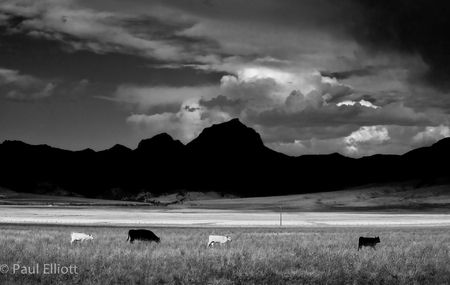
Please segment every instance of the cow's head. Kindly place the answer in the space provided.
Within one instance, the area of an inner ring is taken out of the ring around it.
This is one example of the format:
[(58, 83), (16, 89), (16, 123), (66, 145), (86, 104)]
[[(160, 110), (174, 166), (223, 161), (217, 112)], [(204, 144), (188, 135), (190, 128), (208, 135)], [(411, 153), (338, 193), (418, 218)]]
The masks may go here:
[(379, 236), (376, 236), (375, 238), (375, 242), (378, 243), (380, 243), (380, 239)]
[(87, 238), (88, 239), (93, 239), (93, 237), (90, 233)]
[(226, 235), (227, 241), (231, 241), (230, 242), (232, 241), (231, 237), (227, 236)]

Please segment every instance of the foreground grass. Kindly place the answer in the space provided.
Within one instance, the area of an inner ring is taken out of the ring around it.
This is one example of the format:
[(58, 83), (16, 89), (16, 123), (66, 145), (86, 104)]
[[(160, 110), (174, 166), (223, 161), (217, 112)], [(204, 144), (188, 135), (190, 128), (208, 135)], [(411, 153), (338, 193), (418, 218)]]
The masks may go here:
[[(220, 228), (151, 228), (162, 239), (160, 244), (140, 242), (133, 244), (126, 243), (128, 228), (97, 227), (2, 225), (0, 229), (0, 265), (8, 264), (9, 271), (0, 275), (0, 284), (450, 284), (450, 229), (442, 227), (425, 228), (308, 228), (292, 229)], [(77, 274), (43, 274), (44, 264), (56, 263), (61, 267), (77, 266)], [(233, 242), (225, 246), (206, 249), (209, 234), (231, 235)], [(369, 247), (357, 252), (358, 238), (360, 236), (380, 236), (381, 242), (375, 251)], [(93, 234), (95, 240), (70, 246), (70, 235), (72, 231)], [(31, 268), (39, 264), (40, 272), (33, 274), (24, 274), (19, 270), (13, 271), (14, 264)]]

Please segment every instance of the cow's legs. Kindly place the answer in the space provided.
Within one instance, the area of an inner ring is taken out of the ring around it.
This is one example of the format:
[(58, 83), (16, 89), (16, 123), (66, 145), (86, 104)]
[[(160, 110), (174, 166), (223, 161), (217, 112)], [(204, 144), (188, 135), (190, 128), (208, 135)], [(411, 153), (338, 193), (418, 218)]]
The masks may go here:
[(212, 241), (208, 243), (208, 247), (215, 245), (214, 244), (214, 242)]

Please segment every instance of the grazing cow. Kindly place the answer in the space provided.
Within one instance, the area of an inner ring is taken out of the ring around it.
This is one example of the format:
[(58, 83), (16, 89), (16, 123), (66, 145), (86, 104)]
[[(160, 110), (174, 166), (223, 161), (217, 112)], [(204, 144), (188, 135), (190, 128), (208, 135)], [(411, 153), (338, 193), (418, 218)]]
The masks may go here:
[(89, 234), (79, 233), (71, 233), (71, 244), (75, 241), (83, 241), (93, 239), (93, 236)]
[(223, 244), (228, 241), (232, 242), (231, 237), (227, 236), (213, 235), (209, 235), (209, 239), (208, 246), (209, 248), (212, 244), (213, 247), (215, 243)]
[(361, 246), (369, 246), (375, 249), (375, 245), (378, 243), (380, 243), (380, 239), (378, 236), (374, 238), (366, 237), (361, 237), (359, 238), (358, 251), (363, 247)]
[(160, 238), (155, 235), (152, 231), (143, 229), (139, 229), (135, 230), (129, 230), (128, 235), (127, 242), (129, 239), (132, 244), (134, 240), (153, 241), (157, 242), (158, 243), (160, 242)]

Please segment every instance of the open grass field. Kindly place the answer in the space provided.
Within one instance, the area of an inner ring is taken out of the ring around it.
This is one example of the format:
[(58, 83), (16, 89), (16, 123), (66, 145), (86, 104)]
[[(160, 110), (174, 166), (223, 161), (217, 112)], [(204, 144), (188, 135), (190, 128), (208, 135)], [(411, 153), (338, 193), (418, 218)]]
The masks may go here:
[[(224, 228), (156, 227), (148, 228), (161, 238), (161, 243), (136, 242), (132, 244), (126, 243), (129, 227), (49, 226), (1, 224), (0, 229), (0, 271), (0, 284), (450, 284), (450, 227), (317, 227), (295, 228)], [(358, 236), (380, 236), (381, 241), (376, 250), (365, 248), (361, 251), (357, 250)], [(208, 234), (230, 235), (233, 241), (227, 245), (207, 248)], [(95, 239), (80, 244), (70, 245), (70, 235), (72, 231), (92, 234)]]

